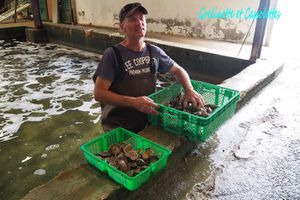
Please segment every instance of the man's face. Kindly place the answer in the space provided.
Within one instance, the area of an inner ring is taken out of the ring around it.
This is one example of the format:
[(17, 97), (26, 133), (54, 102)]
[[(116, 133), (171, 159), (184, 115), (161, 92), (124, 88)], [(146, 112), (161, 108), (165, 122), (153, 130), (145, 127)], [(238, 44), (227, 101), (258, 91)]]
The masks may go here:
[(127, 36), (125, 37), (139, 39), (145, 36), (146, 32), (146, 20), (145, 16), (141, 11), (137, 10), (130, 16), (125, 18), (121, 24), (120, 23), (121, 31)]

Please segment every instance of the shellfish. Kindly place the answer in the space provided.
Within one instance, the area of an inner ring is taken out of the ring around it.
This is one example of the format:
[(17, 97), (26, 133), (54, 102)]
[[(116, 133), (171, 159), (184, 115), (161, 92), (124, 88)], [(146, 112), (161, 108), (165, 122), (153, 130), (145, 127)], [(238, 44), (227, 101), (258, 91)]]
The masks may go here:
[(207, 117), (219, 106), (212, 104), (207, 104), (200, 108), (193, 106), (191, 102), (188, 102), (186, 107), (183, 106), (184, 99), (184, 95), (185, 94), (181, 93), (180, 94), (174, 97), (168, 102), (164, 103), (166, 106), (174, 108), (178, 110), (186, 112), (199, 116), (203, 117)]
[(115, 143), (117, 144), (112, 144), (107, 151), (96, 153), (97, 156), (104, 160), (110, 165), (116, 168), (125, 173), (129, 176), (134, 176), (139, 173), (143, 170), (147, 168), (150, 164), (159, 160), (159, 157), (156, 155), (154, 150), (150, 148), (146, 148), (143, 152), (142, 149), (136, 149), (138, 150), (133, 149), (131, 144), (119, 143)]

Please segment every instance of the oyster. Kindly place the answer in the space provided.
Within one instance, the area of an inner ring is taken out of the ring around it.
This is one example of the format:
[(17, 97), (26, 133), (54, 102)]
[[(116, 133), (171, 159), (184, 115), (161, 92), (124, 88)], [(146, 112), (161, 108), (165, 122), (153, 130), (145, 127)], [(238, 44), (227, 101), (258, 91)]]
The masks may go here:
[(109, 151), (105, 151), (97, 153), (97, 155), (103, 158), (112, 156), (112, 153)]
[(200, 108), (196, 107), (193, 106), (191, 102), (188, 102), (187, 106), (184, 107), (183, 105), (184, 99), (184, 94), (181, 92), (180, 94), (174, 97), (168, 102), (164, 103), (166, 106), (174, 108), (178, 110), (186, 112), (199, 116), (203, 117), (207, 117), (219, 106), (212, 104), (207, 104)]
[(156, 162), (159, 158), (155, 155), (155, 151), (150, 148), (146, 148), (143, 152), (141, 148), (137, 149), (138, 150), (133, 149), (131, 144), (119, 143), (115, 143), (117, 144), (112, 144), (107, 151), (96, 153), (97, 156), (104, 160), (110, 165), (125, 173), (129, 176), (134, 176), (139, 173), (143, 170), (147, 168), (151, 163)]
[(154, 151), (152, 149), (148, 148), (147, 148), (142, 155), (142, 159), (147, 160), (154, 156)]
[(121, 146), (118, 144), (114, 144), (110, 146), (109, 151), (110, 152), (114, 155), (118, 155), (121, 151)]
[(121, 159), (117, 161), (118, 167), (122, 172), (126, 173), (130, 170), (130, 166), (127, 164), (125, 160)]
[(123, 150), (125, 154), (125, 156), (131, 159), (131, 160), (135, 160), (139, 157), (138, 152), (134, 150), (131, 146), (131, 144), (129, 144), (125, 146)]

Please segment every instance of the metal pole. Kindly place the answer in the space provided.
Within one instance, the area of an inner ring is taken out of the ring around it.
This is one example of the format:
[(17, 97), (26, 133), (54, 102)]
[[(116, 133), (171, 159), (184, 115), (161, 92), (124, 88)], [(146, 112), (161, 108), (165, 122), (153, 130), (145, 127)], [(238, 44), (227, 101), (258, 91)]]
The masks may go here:
[(33, 16), (35, 28), (40, 29), (43, 27), (41, 18), (40, 13), (39, 0), (32, 0), (33, 14)]
[[(254, 39), (253, 37), (252, 49), (250, 59), (250, 61), (255, 62), (256, 62), (256, 59), (260, 57), (264, 38), (267, 21), (267, 19), (258, 19), (256, 23), (255, 32)], [(264, 10), (268, 11), (270, 6), (270, 0), (260, 0), (260, 4), (258, 10), (259, 11), (264, 11)]]

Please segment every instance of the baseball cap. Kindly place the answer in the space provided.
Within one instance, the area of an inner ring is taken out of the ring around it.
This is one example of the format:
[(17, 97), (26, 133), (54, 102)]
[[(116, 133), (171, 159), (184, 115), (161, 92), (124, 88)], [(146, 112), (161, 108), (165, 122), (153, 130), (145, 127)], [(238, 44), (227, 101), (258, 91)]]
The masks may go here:
[(142, 3), (132, 3), (125, 5), (120, 11), (119, 15), (119, 19), (120, 23), (127, 17), (131, 16), (137, 9), (141, 11), (144, 14), (148, 14), (148, 11), (140, 4)]

